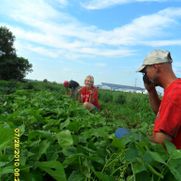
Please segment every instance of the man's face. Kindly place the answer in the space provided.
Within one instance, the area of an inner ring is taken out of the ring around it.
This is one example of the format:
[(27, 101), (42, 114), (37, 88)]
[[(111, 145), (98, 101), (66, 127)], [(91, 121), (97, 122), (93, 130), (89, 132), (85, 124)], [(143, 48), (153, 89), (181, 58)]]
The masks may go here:
[(143, 72), (147, 77), (151, 83), (152, 83), (156, 86), (159, 85), (158, 78), (157, 70), (155, 66), (156, 65), (147, 65), (144, 70)]

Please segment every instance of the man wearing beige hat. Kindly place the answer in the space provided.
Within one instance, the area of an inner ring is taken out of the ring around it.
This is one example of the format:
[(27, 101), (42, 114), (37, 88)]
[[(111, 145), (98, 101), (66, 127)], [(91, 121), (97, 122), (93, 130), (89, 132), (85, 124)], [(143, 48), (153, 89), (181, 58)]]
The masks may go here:
[[(137, 71), (144, 73), (143, 79), (146, 90), (147, 89), (151, 106), (156, 115), (156, 118), (154, 124), (153, 137), (153, 141), (158, 143), (163, 144), (164, 140), (169, 140), (175, 145), (177, 149), (181, 149), (181, 79), (177, 78), (175, 74), (172, 69), (172, 60), (170, 52), (161, 50), (155, 50), (146, 56), (142, 65)], [(164, 90), (164, 94), (161, 101), (155, 87), (160, 85)]]

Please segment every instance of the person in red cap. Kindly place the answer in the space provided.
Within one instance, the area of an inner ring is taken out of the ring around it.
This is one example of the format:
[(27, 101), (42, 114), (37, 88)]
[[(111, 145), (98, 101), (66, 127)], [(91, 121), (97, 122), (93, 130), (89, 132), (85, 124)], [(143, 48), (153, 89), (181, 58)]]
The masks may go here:
[(79, 83), (73, 80), (69, 80), (71, 81), (64, 81), (64, 83), (63, 84), (66, 89), (68, 95), (69, 95), (74, 98), (77, 98), (77, 95), (79, 87)]
[(92, 111), (94, 110), (97, 111), (101, 108), (100, 107), (98, 100), (98, 91), (96, 87), (94, 85), (94, 80), (93, 76), (89, 75), (88, 75), (85, 80), (84, 83), (85, 83), (85, 87), (84, 85), (79, 91), (80, 97), (80, 102), (82, 102), (84, 107), (89, 110)]
[[(163, 144), (165, 140), (169, 140), (174, 144), (177, 149), (181, 149), (181, 79), (176, 77), (175, 73), (173, 72), (172, 65), (172, 60), (170, 52), (161, 50), (155, 50), (148, 55), (144, 60), (143, 65), (137, 71), (144, 73), (143, 81), (146, 88), (148, 92), (150, 102), (152, 109), (156, 115), (154, 126), (152, 141), (158, 143)], [(164, 94), (161, 101), (155, 87), (160, 85), (164, 90)]]

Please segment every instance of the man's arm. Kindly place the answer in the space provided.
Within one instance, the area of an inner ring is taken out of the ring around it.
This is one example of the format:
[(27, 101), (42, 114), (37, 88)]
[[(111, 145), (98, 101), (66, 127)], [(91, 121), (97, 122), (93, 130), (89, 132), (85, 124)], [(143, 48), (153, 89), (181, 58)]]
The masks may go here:
[(148, 91), (149, 99), (150, 104), (154, 113), (157, 114), (158, 112), (161, 101), (159, 98), (159, 97), (155, 88), (153, 89)]
[(143, 76), (144, 85), (146, 89), (148, 92), (150, 104), (154, 113), (157, 114), (158, 112), (161, 101), (162, 100), (160, 100), (158, 95), (154, 84), (150, 81), (146, 75)]

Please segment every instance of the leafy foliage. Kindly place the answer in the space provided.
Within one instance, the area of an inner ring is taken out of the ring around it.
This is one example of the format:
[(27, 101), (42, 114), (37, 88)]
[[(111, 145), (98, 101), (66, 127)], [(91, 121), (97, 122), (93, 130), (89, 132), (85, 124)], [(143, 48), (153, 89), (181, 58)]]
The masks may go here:
[(122, 94), (117, 94), (119, 95), (114, 96), (114, 101), (116, 104), (120, 104), (121, 105), (126, 103), (126, 96)]
[(110, 104), (113, 100), (113, 95), (106, 91), (103, 91), (100, 97), (103, 101), (103, 102), (108, 103), (110, 102)]
[(9, 29), (5, 27), (0, 27), (0, 49), (2, 53), (2, 55), (9, 56), (16, 56), (16, 52), (14, 47), (13, 46), (15, 38), (15, 37)]
[(0, 27), (0, 68), (0, 79), (3, 80), (9, 80), (13, 79), (17, 80), (21, 80), (25, 77), (27, 73), (32, 71), (32, 64), (29, 63), (28, 60), (22, 57), (18, 57), (16, 54), (16, 51), (13, 45), (14, 43), (15, 37), (10, 31), (10, 30), (5, 27)]
[[(20, 128), (20, 149), (21, 153), (20, 158), (20, 180), (34, 180), (41, 181), (46, 180), (69, 181), (83, 181), (88, 180), (93, 181), (122, 181), (133, 180), (140, 181), (145, 178), (149, 181), (166, 180), (180, 180), (181, 176), (181, 151), (176, 149), (170, 142), (166, 142), (166, 149), (159, 145), (150, 142), (147, 136), (147, 132), (153, 115), (149, 109), (149, 105), (145, 103), (145, 95), (125, 94), (126, 104), (120, 106), (114, 103), (105, 103), (101, 98), (101, 101), (104, 106), (100, 113), (93, 114), (86, 110), (77, 102), (66, 96), (62, 85), (45, 82), (31, 82), (31, 88), (27, 89), (29, 83), (16, 83), (14, 91), (10, 93), (0, 92), (1, 96), (0, 101), (0, 130), (1, 134), (0, 143), (0, 179), (9, 181), (13, 179), (13, 138), (13, 132), (15, 128)], [(115, 138), (114, 133), (115, 129), (121, 125), (130, 129), (130, 134), (120, 139)], [(143, 101), (142, 104), (138, 102), (133, 108), (129, 104), (134, 98)], [(8, 83), (2, 82), (1, 85), (8, 86)], [(113, 98), (117, 93), (111, 92)]]

